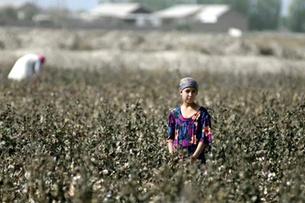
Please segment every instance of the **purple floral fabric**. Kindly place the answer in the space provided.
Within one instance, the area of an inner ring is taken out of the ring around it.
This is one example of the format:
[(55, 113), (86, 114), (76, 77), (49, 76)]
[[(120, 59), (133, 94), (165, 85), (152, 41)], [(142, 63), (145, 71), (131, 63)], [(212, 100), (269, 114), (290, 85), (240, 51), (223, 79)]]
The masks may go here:
[(188, 118), (184, 118), (181, 112), (181, 107), (176, 107), (175, 109), (171, 110), (168, 119), (168, 134), (167, 139), (173, 140), (174, 148), (193, 148), (198, 145), (199, 142), (203, 142), (209, 146), (210, 146), (213, 139), (213, 136), (211, 130), (211, 118), (208, 112), (204, 107), (200, 107), (200, 108), (192, 117)]

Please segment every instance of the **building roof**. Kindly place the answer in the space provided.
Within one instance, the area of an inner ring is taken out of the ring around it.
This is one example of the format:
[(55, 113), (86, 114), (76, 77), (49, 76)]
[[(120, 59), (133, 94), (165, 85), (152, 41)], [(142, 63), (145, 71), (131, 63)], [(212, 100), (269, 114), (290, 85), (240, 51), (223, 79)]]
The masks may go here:
[(179, 18), (183, 18), (191, 16), (203, 23), (216, 23), (219, 17), (221, 16), (230, 9), (230, 6), (223, 4), (209, 4), (211, 5), (205, 4), (179, 4), (181, 5), (176, 5), (160, 11), (159, 11), (154, 14), (161, 18), (171, 18), (175, 19)]
[(219, 4), (217, 5), (204, 5), (201, 10), (197, 15), (196, 18), (199, 20), (203, 23), (216, 23), (218, 20), (218, 18), (228, 11), (231, 8), (227, 5)]
[(158, 17), (163, 18), (182, 18), (190, 16), (195, 14), (200, 10), (202, 6), (201, 5), (191, 4), (179, 4), (181, 5), (176, 5), (163, 10), (159, 11), (155, 13)]
[(94, 16), (107, 17), (115, 17), (122, 18), (127, 16), (132, 13), (138, 9), (142, 8), (142, 6), (138, 3), (103, 3), (98, 6), (90, 11), (90, 14)]

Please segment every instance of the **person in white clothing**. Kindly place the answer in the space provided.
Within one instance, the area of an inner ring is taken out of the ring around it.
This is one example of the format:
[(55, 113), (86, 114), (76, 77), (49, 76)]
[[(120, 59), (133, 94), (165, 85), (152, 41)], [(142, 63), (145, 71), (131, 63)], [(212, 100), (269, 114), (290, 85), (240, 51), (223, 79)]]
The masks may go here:
[(44, 64), (46, 60), (44, 55), (40, 54), (26, 54), (18, 59), (12, 68), (9, 74), (8, 73), (8, 78), (14, 80), (18, 80), (18, 81), (29, 78), (40, 73)]

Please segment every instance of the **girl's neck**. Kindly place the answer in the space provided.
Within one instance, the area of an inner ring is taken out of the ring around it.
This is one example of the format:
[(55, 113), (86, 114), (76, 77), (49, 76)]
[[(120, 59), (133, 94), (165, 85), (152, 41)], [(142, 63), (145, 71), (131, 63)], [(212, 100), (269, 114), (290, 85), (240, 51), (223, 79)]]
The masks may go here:
[(199, 105), (198, 105), (195, 103), (190, 104), (186, 103), (183, 103), (180, 108), (181, 112), (183, 118), (188, 119), (193, 117), (199, 109)]

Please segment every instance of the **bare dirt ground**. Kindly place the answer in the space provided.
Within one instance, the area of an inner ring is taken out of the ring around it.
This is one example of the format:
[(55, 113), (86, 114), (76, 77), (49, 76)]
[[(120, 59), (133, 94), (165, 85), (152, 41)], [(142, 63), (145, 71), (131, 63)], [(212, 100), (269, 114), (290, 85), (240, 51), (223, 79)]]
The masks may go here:
[(102, 68), (106, 66), (116, 68), (165, 69), (175, 69), (185, 72), (201, 69), (216, 72), (250, 73), (254, 72), (261, 73), (280, 73), (284, 72), (288, 74), (292, 73), (305, 75), (305, 37), (301, 34), (267, 33), (248, 33), (240, 38), (233, 38), (225, 34), (214, 34), (171, 32), (144, 32), (122, 31), (95, 31), (35, 29), (17, 28), (0, 28), (0, 68), (6, 68), (12, 65), (17, 58), (25, 53), (34, 52), (44, 53), (47, 58), (47, 66), (65, 68)]

